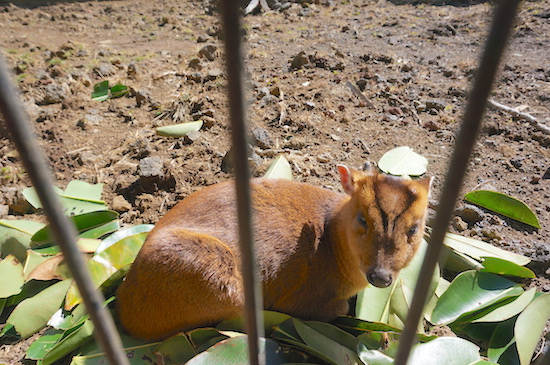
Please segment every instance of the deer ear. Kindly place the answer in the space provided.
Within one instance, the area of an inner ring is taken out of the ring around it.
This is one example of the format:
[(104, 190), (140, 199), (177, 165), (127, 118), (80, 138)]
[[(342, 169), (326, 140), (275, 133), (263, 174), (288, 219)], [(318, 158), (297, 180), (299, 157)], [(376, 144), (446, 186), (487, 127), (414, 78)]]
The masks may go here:
[(432, 186), (434, 178), (435, 177), (427, 177), (420, 180), (419, 179), (419, 183), (425, 187), (428, 193), (428, 197), (431, 197), (432, 195)]
[(354, 183), (351, 171), (350, 170), (347, 166), (343, 165), (339, 164), (341, 165), (337, 165), (338, 170), (341, 184), (345, 192), (349, 195), (353, 195), (354, 189)]

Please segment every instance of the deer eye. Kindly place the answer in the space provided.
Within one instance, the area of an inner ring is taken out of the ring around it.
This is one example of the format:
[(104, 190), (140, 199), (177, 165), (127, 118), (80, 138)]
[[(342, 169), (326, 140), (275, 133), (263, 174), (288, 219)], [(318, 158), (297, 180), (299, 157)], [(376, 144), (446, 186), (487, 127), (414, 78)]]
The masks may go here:
[(362, 213), (359, 213), (357, 216), (357, 220), (362, 227), (366, 229), (367, 228), (367, 224), (366, 219)]
[(410, 237), (411, 237), (417, 233), (419, 229), (419, 228), (418, 224), (413, 224), (415, 225), (411, 226), (407, 232), (407, 236)]

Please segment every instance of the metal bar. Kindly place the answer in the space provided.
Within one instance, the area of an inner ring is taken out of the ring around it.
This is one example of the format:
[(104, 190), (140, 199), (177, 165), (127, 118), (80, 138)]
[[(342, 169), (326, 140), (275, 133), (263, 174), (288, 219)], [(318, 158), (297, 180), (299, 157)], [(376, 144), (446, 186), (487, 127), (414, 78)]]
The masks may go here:
[(405, 328), (400, 338), (400, 344), (394, 365), (405, 365), (416, 337), (416, 330), (421, 317), (426, 301), (431, 278), (437, 262), (440, 257), (443, 241), (466, 171), (471, 153), (474, 147), (491, 89), (517, 10), (520, 0), (501, 0), (496, 7), (491, 28), (480, 63), (463, 120), (449, 167), (438, 210), (434, 221), (433, 228), (425, 258), (422, 265), (410, 310), (405, 323)]
[(258, 271), (256, 263), (253, 237), (251, 199), (250, 192), (248, 148), (243, 71), (241, 31), (241, 18), (239, 2), (231, 0), (220, 0), (222, 21), (224, 26), (226, 67), (228, 83), (229, 111), (232, 131), (232, 142), (233, 160), (235, 167), (236, 188), (242, 269), (245, 297), (245, 313), (250, 365), (265, 364), (265, 359), (260, 358), (259, 338), (263, 336), (262, 303), (262, 294), (258, 279)]
[(10, 80), (4, 59), (0, 54), (0, 110), (25, 167), (39, 197), (49, 221), (55, 241), (60, 246), (67, 264), (77, 285), (89, 314), (95, 326), (94, 334), (105, 352), (110, 364), (130, 364), (122, 348), (122, 343), (112, 319), (107, 309), (103, 305), (104, 299), (101, 293), (96, 291), (88, 272), (83, 258), (75, 243), (77, 234), (75, 227), (64, 214), (57, 196), (53, 189), (53, 183), (47, 162), (36, 142), (27, 115), (23, 109)]

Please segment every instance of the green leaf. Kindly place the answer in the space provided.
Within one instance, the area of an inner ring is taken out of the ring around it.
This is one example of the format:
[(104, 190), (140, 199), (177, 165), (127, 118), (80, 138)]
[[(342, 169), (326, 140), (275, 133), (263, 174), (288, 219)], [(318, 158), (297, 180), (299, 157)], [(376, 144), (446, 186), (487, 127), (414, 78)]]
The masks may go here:
[(285, 157), (281, 154), (276, 157), (271, 163), (268, 169), (264, 175), (264, 177), (269, 178), (278, 178), (283, 179), (292, 180), (292, 169), (289, 163)]
[(532, 210), (523, 202), (517, 199), (502, 193), (491, 191), (479, 190), (465, 194), (465, 200), (505, 216), (537, 228), (541, 228), (538, 218)]
[(24, 281), (23, 266), (16, 257), (12, 255), (9, 255), (0, 261), (0, 298), (6, 298), (10, 296), (18, 294), (21, 292)]
[(28, 281), (30, 273), (38, 266), (42, 263), (46, 261), (48, 258), (32, 250), (27, 250), (27, 256), (23, 270), (25, 281)]
[[(291, 318), (289, 315), (282, 313), (271, 311), (263, 311), (264, 328), (265, 336), (270, 337), (273, 332), (274, 327), (286, 321)], [(241, 317), (223, 321), (216, 326), (216, 329), (220, 331), (228, 331), (245, 332), (245, 328), (244, 319)]]
[(400, 176), (406, 175), (411, 176), (418, 176), (423, 174), (427, 171), (428, 162), (426, 158), (416, 153), (408, 146), (401, 146), (393, 149), (385, 153), (380, 159), (377, 166), (383, 171), (389, 174)]
[(112, 245), (125, 238), (131, 236), (141, 233), (146, 233), (151, 231), (155, 226), (151, 224), (143, 224), (139, 225), (133, 226), (121, 229), (115, 232), (103, 240), (94, 253), (98, 254)]
[[(90, 184), (82, 181), (74, 180), (67, 185), (65, 191), (54, 187), (54, 189), (59, 196), (60, 202), (66, 214), (71, 215), (82, 214), (95, 211), (103, 210), (107, 210), (107, 207), (104, 201), (100, 200), (103, 187), (103, 184)], [(34, 188), (28, 188), (22, 191), (23, 195), (31, 205), (36, 208), (43, 208)]]
[[(316, 354), (327, 361), (337, 365), (346, 363), (359, 364), (360, 362), (355, 350), (351, 350), (348, 346), (341, 344), (345, 341), (348, 341), (349, 334), (343, 331), (340, 332), (342, 337), (336, 341), (333, 333), (320, 332), (316, 330), (308, 324), (297, 319), (293, 319), (296, 330), (305, 344), (312, 350), (312, 353)], [(357, 345), (357, 341), (355, 343), (354, 349)]]
[(519, 295), (524, 291), (519, 285), (505, 278), (493, 274), (473, 271), (468, 271), (458, 275), (451, 283), (449, 287), (442, 295), (436, 305), (432, 313), (431, 318), (434, 324), (448, 324), (455, 321), (461, 316), (484, 308), (497, 302), (507, 298)]
[[(91, 258), (86, 264), (93, 282), (97, 288), (101, 287), (104, 288), (108, 287), (115, 281), (113, 277), (117, 278), (126, 273), (130, 265), (134, 261), (146, 238), (148, 232), (144, 232), (123, 238)], [(69, 290), (66, 297), (65, 308), (69, 310), (77, 304), (81, 303), (82, 299), (74, 283)]]
[(471, 238), (450, 233), (446, 233), (444, 244), (454, 250), (465, 254), (479, 261), (480, 261), (485, 257), (494, 257), (510, 261), (518, 265), (525, 265), (529, 263), (530, 259), (524, 256), (512, 252), (506, 251), (484, 242)]
[(63, 336), (63, 331), (51, 328), (50, 328), (39, 338), (30, 345), (26, 353), (26, 357), (35, 360), (42, 360), (45, 356)]
[(194, 131), (199, 131), (204, 123), (200, 120), (198, 121), (190, 122), (171, 125), (159, 127), (156, 128), (157, 134), (162, 136), (171, 137), (175, 137), (179, 138), (184, 136), (188, 133)]
[(6, 322), (13, 325), (22, 338), (28, 337), (44, 327), (49, 319), (59, 308), (71, 282), (70, 280), (66, 280), (57, 283), (43, 290), (39, 293), (21, 302), (13, 311)]
[(117, 98), (126, 95), (128, 92), (129, 91), (128, 86), (120, 84), (117, 84), (110, 88), (110, 98)]
[(78, 235), (78, 238), (94, 239), (98, 239), (116, 231), (120, 228), (120, 222), (117, 220), (112, 221), (85, 231)]
[(109, 82), (110, 81), (106, 80), (101, 82), (94, 85), (93, 87), (94, 89), (91, 95), (92, 100), (95, 101), (104, 101), (108, 99), (109, 97)]
[(44, 281), (30, 280), (24, 284), (20, 293), (14, 296), (8, 298), (6, 305), (9, 306), (13, 306), (17, 305), (24, 300), (28, 298), (32, 297), (40, 292), (46, 288), (58, 282), (54, 280), (50, 281)]
[(47, 324), (52, 327), (56, 329), (63, 330), (67, 330), (75, 326), (82, 321), (87, 318), (87, 314), (85, 306), (81, 304), (75, 307), (72, 311), (67, 311), (61, 308), (51, 317)]
[(394, 359), (380, 351), (376, 350), (369, 349), (365, 344), (359, 343), (358, 349), (358, 353), (359, 357), (364, 364), (373, 365), (393, 365)]
[(513, 276), (523, 278), (535, 278), (536, 276), (534, 272), (527, 268), (516, 264), (512, 262), (498, 258), (492, 257), (483, 257), (483, 262), (482, 260), (483, 268), (479, 271), (485, 272), (489, 272), (501, 275)]
[[(78, 232), (82, 232), (97, 227), (101, 226), (118, 218), (118, 213), (114, 211), (105, 210), (107, 211), (97, 211), (81, 214), (69, 218), (75, 225)], [(49, 225), (35, 233), (32, 238), (31, 246), (51, 244), (53, 239), (51, 235)]]
[(42, 365), (47, 365), (52, 364), (59, 360), (93, 339), (93, 334), (94, 326), (91, 320), (88, 320), (73, 330), (69, 330), (65, 332), (63, 338), (56, 343), (44, 357), (42, 361)]
[(460, 365), (469, 364), (480, 360), (479, 347), (469, 341), (455, 337), (440, 337), (428, 342), (414, 346), (406, 365)]
[(481, 322), (501, 322), (515, 316), (523, 311), (529, 304), (533, 299), (536, 292), (536, 288), (531, 288), (525, 292), (509, 303), (491, 310), (490, 312), (483, 316), (472, 320), (472, 323)]
[(171, 337), (163, 342), (156, 348), (154, 352), (160, 356), (161, 356), (163, 360), (162, 363), (166, 365), (179, 364), (183, 364), (185, 363), (197, 354), (193, 346), (185, 334), (178, 334)]
[(516, 340), (513, 333), (514, 325), (518, 317), (513, 317), (503, 322), (499, 323), (496, 327), (492, 336), (491, 337), (487, 353), (488, 358), (490, 361), (499, 362), (502, 355), (506, 352), (515, 344)]
[[(248, 353), (247, 336), (240, 336), (226, 339), (214, 345), (207, 350), (199, 354), (186, 363), (186, 365), (210, 365), (214, 364), (237, 365), (248, 364)], [(266, 363), (270, 365), (288, 364), (301, 359), (294, 351), (284, 350), (275, 342), (269, 339), (259, 338), (260, 351), (265, 354), (267, 360)]]
[(515, 338), (521, 365), (525, 365), (529, 364), (538, 343), (539, 343), (547, 322), (550, 318), (550, 293), (545, 293), (532, 301), (518, 317), (514, 327)]
[(0, 257), (4, 257), (12, 253), (19, 261), (23, 263), (26, 257), (26, 251), (30, 246), (32, 236), (39, 230), (45, 226), (45, 224), (27, 220), (0, 220)]

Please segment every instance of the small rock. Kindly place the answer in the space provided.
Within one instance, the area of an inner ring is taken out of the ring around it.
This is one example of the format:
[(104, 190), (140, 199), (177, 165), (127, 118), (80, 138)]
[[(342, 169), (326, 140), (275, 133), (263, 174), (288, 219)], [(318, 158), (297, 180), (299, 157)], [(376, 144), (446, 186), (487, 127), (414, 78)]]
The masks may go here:
[(112, 209), (118, 212), (126, 212), (130, 210), (131, 210), (132, 206), (122, 195), (118, 195), (113, 198), (113, 200), (111, 206)]
[(461, 232), (467, 229), (468, 228), (468, 224), (460, 217), (459, 216), (455, 216), (452, 220), (452, 224), (455, 229), (457, 229), (457, 231)]
[(510, 164), (516, 168), (516, 169), (520, 169), (522, 167), (523, 163), (523, 159), (519, 158), (515, 158), (517, 159), (510, 159)]
[(461, 218), (470, 225), (474, 225), (476, 223), (481, 222), (485, 218), (486, 214), (479, 208), (475, 206), (471, 205), (467, 205), (459, 209), (454, 213)]
[(217, 79), (218, 78), (223, 75), (223, 71), (222, 70), (218, 68), (215, 68), (209, 71), (208, 72), (205, 78), (205, 81), (212, 81)]
[(46, 85), (44, 97), (41, 103), (43, 105), (60, 103), (64, 101), (67, 95), (63, 87), (54, 83)]
[(432, 120), (428, 120), (425, 124), (424, 122), (424, 128), (428, 129), (430, 131), (437, 131), (441, 129), (440, 125), (436, 122)]
[(277, 86), (273, 86), (269, 91), (270, 94), (279, 98), (281, 97), (281, 91), (279, 87)]
[(134, 62), (132, 62), (128, 64), (127, 73), (128, 78), (136, 81), (138, 73), (138, 68), (136, 63)]
[(356, 81), (356, 84), (361, 91), (364, 91), (366, 88), (368, 81), (364, 78), (360, 78), (360, 79)]
[(313, 110), (315, 108), (316, 104), (314, 102), (310, 101), (306, 101), (304, 104), (307, 110)]
[(272, 148), (272, 142), (270, 134), (266, 129), (259, 127), (252, 129), (252, 135), (254, 139), (254, 144), (259, 147), (263, 149), (267, 149)]
[(211, 44), (207, 44), (199, 50), (198, 55), (210, 61), (214, 61), (215, 57), (216, 59), (216, 54), (217, 48), (215, 45)]
[(194, 70), (199, 71), (202, 69), (202, 65), (199, 58), (194, 58), (189, 61), (188, 66), (189, 68)]
[(546, 171), (542, 177), (543, 180), (547, 180), (550, 179), (550, 166)]
[(157, 156), (153, 156), (151, 157), (147, 157), (140, 160), (140, 183), (143, 191), (148, 192), (153, 192), (158, 190), (160, 183), (164, 176), (163, 168), (164, 170), (163, 162), (161, 158)]
[(8, 215), (9, 211), (9, 206), (7, 205), (0, 204), (0, 216), (1, 218), (5, 218)]
[(293, 149), (295, 150), (299, 150), (307, 146), (307, 140), (303, 137), (297, 136), (295, 136), (286, 141), (285, 146), (287, 148)]
[(199, 131), (190, 131), (183, 137), (184, 143), (185, 144), (191, 144), (196, 141), (201, 137), (201, 132)]
[(481, 233), (486, 237), (490, 239), (498, 240), (502, 240), (502, 238), (498, 232), (497, 232), (493, 229), (482, 229)]
[(93, 68), (93, 72), (98, 76), (103, 78), (104, 77), (111, 76), (115, 74), (116, 73), (116, 69), (112, 64), (106, 63), (101, 63), (101, 64)]
[(445, 104), (443, 102), (436, 100), (428, 100), (430, 101), (426, 101), (426, 108), (429, 109), (433, 109), (438, 110), (436, 111), (442, 110), (445, 108)]
[(330, 153), (323, 153), (317, 156), (318, 163), (319, 162), (323, 163), (327, 163), (334, 160)]
[(303, 67), (305, 65), (309, 63), (309, 60), (304, 51), (301, 51), (292, 59), (290, 67), (292, 69), (299, 69)]

